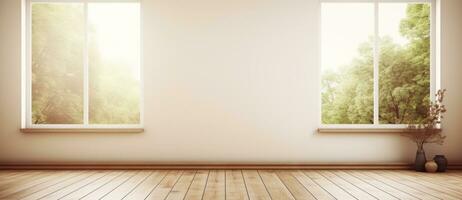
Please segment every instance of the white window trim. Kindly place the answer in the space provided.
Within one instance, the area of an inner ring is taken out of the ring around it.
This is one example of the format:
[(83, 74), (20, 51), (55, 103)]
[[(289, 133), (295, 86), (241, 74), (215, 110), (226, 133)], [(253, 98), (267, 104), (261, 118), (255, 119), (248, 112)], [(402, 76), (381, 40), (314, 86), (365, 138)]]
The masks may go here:
[(321, 30), (321, 22), (322, 18), (321, 3), (373, 3), (374, 5), (374, 58), (374, 84), (373, 88), (374, 94), (374, 118), (373, 116), (374, 124), (322, 124), (322, 106), (321, 83), (322, 79), (321, 52), (318, 56), (320, 69), (319, 72), (319, 115), (318, 117), (319, 123), (317, 131), (320, 133), (401, 133), (405, 131), (408, 125), (404, 124), (379, 124), (379, 87), (378, 83), (379, 73), (379, 59), (380, 52), (378, 46), (378, 41), (375, 39), (379, 37), (379, 25), (378, 21), (379, 17), (379, 3), (431, 3), (430, 20), (430, 100), (436, 100), (434, 95), (440, 87), (440, 39), (439, 4), (440, 0), (321, 0), (318, 7), (319, 25), (319, 53), (322, 47), (321, 40), (322, 35)]
[[(104, 132), (117, 133), (136, 133), (144, 131), (144, 90), (143, 67), (143, 34), (142, 11), (141, 0), (22, 0), (21, 38), (22, 40), (21, 48), (22, 60), (21, 66), (22, 70), (21, 76), (21, 81), (22, 85), (21, 90), (23, 97), (21, 101), (22, 106), (21, 127), (21, 132), (28, 133), (63, 133), (67, 132), (98, 133)], [(85, 35), (84, 58), (84, 75), (83, 96), (84, 100), (83, 107), (83, 124), (32, 124), (32, 95), (31, 46), (31, 13), (31, 7), (32, 3), (72, 3), (70, 2), (84, 3), (85, 7)], [(111, 3), (136, 2), (140, 3), (140, 88), (140, 124), (89, 124), (88, 86), (88, 56), (87, 23), (88, 19), (87, 10), (87, 4), (92, 2)]]

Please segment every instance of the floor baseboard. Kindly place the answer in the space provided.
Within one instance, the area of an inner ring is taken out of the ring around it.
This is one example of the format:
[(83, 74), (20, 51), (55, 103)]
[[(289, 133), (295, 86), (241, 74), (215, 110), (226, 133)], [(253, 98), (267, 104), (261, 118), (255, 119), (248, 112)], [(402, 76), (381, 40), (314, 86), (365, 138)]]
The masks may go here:
[[(0, 164), (0, 169), (5, 169), (28, 170), (34, 169), (47, 170), (67, 170), (78, 169), (83, 170), (96, 169), (101, 170), (106, 169), (110, 170), (145, 169), (199, 169), (250, 169), (268, 169), (266, 170), (275, 169), (287, 170), (294, 169), (372, 169), (387, 169), (391, 170), (408, 169), (412, 169), (414, 165), (407, 163), (385, 164), (358, 164), (350, 163), (348, 164)], [(447, 167), (450, 169), (462, 169), (462, 164), (451, 164)]]
[(55, 170), (62, 169), (111, 169), (115, 170), (120, 169), (412, 169), (412, 164), (58, 164), (60, 165), (52, 164), (11, 165), (0, 165), (0, 169), (51, 169)]

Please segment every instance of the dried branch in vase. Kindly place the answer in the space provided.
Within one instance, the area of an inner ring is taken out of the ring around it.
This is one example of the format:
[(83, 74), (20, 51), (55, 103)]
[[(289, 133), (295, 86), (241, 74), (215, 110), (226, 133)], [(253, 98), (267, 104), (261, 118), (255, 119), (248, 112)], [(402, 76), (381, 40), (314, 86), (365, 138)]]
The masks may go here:
[(443, 135), (441, 129), (441, 123), (443, 118), (443, 114), (447, 111), (443, 104), (443, 100), (445, 95), (446, 89), (440, 90), (435, 94), (436, 98), (434, 102), (430, 102), (427, 113), (427, 117), (423, 119), (419, 122), (415, 124), (409, 124), (406, 130), (402, 135), (409, 138), (416, 143), (418, 150), (423, 150), (424, 144), (429, 143), (434, 143), (442, 145), (446, 136)]

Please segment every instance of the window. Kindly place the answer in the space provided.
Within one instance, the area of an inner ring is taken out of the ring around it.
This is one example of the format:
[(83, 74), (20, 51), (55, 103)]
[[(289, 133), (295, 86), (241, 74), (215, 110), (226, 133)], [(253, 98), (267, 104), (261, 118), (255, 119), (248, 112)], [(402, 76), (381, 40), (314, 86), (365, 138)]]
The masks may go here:
[(27, 76), (26, 127), (31, 128), (82, 128), (141, 127), (141, 84), (140, 7), (139, 2), (127, 2), (119, 1), (115, 2), (67, 1), (41, 1), (31, 0), (28, 4), (26, 11), (28, 18), (26, 25), (29, 29), (27, 39), (28, 50), (27, 55), (26, 72)]
[(386, 2), (379, 1), (361, 2), (321, 2), (321, 38), (321, 69), (322, 73), (321, 82), (321, 120), (324, 125), (358, 125), (381, 126), (405, 124), (418, 122), (426, 116), (426, 109), (434, 89), (433, 79), (430, 73), (434, 67), (433, 61), (432, 42), (432, 2), (401, 2), (397, 0)]

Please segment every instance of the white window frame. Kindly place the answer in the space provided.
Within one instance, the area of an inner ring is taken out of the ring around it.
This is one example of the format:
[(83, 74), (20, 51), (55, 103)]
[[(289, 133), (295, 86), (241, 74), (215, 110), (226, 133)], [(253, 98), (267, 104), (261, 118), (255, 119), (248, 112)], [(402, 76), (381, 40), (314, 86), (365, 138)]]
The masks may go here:
[[(22, 70), (22, 109), (21, 132), (45, 132), (49, 133), (62, 132), (100, 132), (127, 133), (144, 132), (144, 92), (143, 69), (143, 58), (142, 9), (141, 0), (22, 0), (22, 53), (22, 62), (21, 66)], [(32, 72), (31, 65), (32, 45), (31, 33), (32, 27), (31, 20), (32, 18), (31, 7), (33, 3), (84, 3), (85, 25), (85, 35), (83, 77), (84, 75), (83, 86), (83, 124), (32, 124)], [(140, 124), (89, 124), (89, 90), (88, 51), (88, 3), (125, 3), (140, 3), (140, 73), (140, 84), (139, 88), (140, 92)]]
[[(430, 20), (430, 98), (433, 102), (435, 98), (433, 94), (440, 88), (440, 68), (439, 59), (440, 51), (438, 38), (440, 34), (439, 21), (439, 0), (320, 0), (319, 7), (319, 30), (321, 30), (322, 11), (321, 6), (322, 3), (369, 3), (374, 4), (374, 50), (373, 54), (374, 60), (373, 66), (374, 70), (373, 76), (374, 80), (373, 86), (374, 100), (373, 124), (322, 124), (322, 105), (321, 84), (322, 78), (319, 78), (319, 117), (318, 115), (319, 123), (318, 132), (329, 133), (386, 133), (401, 132), (408, 126), (405, 124), (379, 124), (379, 60), (380, 50), (377, 38), (379, 38), (379, 4), (384, 3), (431, 3)], [(322, 77), (322, 69), (321, 62), (319, 62), (320, 70), (319, 69), (320, 77)], [(319, 42), (319, 50), (321, 50), (322, 46), (321, 42)], [(321, 31), (319, 31), (319, 37), (322, 37)], [(321, 52), (318, 57), (321, 61)]]

